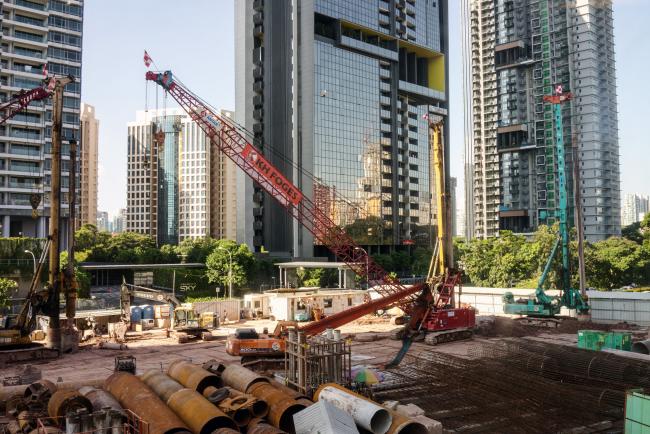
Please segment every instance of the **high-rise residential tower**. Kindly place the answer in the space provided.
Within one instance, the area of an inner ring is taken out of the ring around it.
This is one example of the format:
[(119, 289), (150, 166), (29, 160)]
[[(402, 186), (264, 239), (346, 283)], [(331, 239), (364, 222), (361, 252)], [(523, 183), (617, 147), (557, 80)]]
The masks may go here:
[[(134, 122), (128, 124), (127, 210), (125, 231), (148, 234), (154, 237), (159, 244), (175, 244), (187, 238), (211, 237), (234, 239), (236, 231), (235, 167), (232, 162), (212, 145), (198, 125), (190, 119), (181, 108), (175, 109), (138, 111)], [(222, 111), (223, 116), (232, 117), (232, 112)]]
[[(266, 157), (338, 224), (348, 231), (360, 244), (373, 251), (388, 251), (402, 245), (430, 245), (435, 211), (432, 202), (428, 122), (438, 117), (447, 122), (447, 0), (317, 0), (259, 1), (235, 0), (236, 44), (236, 121), (252, 132), (254, 144), (260, 148)], [(327, 249), (314, 243), (313, 237), (241, 172), (238, 176), (238, 239), (256, 250), (298, 257), (323, 256)]]
[(650, 210), (650, 196), (635, 194), (625, 194), (623, 205), (621, 210), (622, 226), (626, 226), (641, 221)]
[(540, 224), (552, 224), (557, 220), (558, 198), (558, 180), (552, 107), (542, 101), (543, 96), (553, 94), (558, 86), (575, 97), (563, 106), (563, 127), (569, 196), (569, 219), (574, 222), (573, 170), (574, 162), (578, 165), (583, 227), (587, 240), (593, 241), (620, 234), (620, 186), (616, 89), (613, 32), (612, 0), (470, 0), (463, 1), (465, 24), (470, 30), (471, 50), (465, 50), (465, 62), (471, 66), (472, 145), (466, 147), (471, 153), (472, 174), (466, 180), (466, 188), (471, 189), (473, 204), (465, 204), (477, 237), (497, 236), (499, 229), (522, 233), (532, 232)]
[(81, 103), (81, 130), (80, 134), (81, 138), (78, 152), (80, 153), (80, 204), (79, 221), (80, 225), (87, 224), (95, 224), (97, 217), (98, 191), (98, 136), (99, 122), (95, 117), (95, 108), (90, 105)]
[[(63, 105), (62, 186), (62, 244), (66, 245), (69, 212), (67, 193), (70, 180), (69, 139), (79, 139), (79, 129), (81, 80), (83, 0), (24, 0), (0, 1), (0, 28), (0, 100), (5, 101), (24, 89), (30, 89), (41, 86), (44, 68), (52, 75), (73, 75), (76, 81), (66, 86)], [(0, 223), (2, 227), (0, 234), (4, 237), (14, 236), (47, 237), (48, 230), (51, 154), (51, 100), (31, 103), (27, 108), (0, 127)], [(38, 202), (37, 215), (33, 217), (31, 205)]]

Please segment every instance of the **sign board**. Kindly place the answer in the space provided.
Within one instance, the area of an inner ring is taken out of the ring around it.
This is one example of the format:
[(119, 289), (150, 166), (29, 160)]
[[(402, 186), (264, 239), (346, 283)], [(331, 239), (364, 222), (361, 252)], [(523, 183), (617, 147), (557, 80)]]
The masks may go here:
[(194, 283), (183, 283), (179, 285), (180, 292), (181, 291), (192, 291), (196, 289), (196, 284)]
[(138, 271), (134, 273), (134, 285), (138, 286), (142, 286), (149, 287), (153, 286), (153, 271)]
[(303, 197), (302, 193), (288, 180), (269, 163), (251, 144), (247, 143), (242, 153), (243, 158), (248, 161), (254, 169), (275, 187), (282, 192), (285, 199), (295, 205), (299, 204)]

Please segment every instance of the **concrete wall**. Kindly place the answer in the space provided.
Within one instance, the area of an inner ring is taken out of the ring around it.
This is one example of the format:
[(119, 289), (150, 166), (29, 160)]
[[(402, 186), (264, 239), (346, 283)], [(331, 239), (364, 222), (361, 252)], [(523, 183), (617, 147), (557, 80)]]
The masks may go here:
[[(650, 326), (650, 293), (587, 291), (591, 308), (592, 321), (598, 323), (616, 323), (625, 321), (643, 326)], [(456, 294), (456, 302), (460, 304), (467, 304), (477, 309), (479, 315), (504, 315), (502, 297), (505, 292), (509, 291), (513, 293), (516, 299), (534, 296), (535, 289), (486, 288), (482, 287), (463, 287), (461, 294)], [(548, 295), (555, 296), (559, 295), (559, 291), (547, 291)], [(563, 309), (561, 315), (569, 315), (569, 311)]]
[[(503, 303), (502, 298), (505, 292), (512, 292), (515, 299), (524, 298), (534, 298), (535, 289), (494, 288), (478, 287), (463, 287), (461, 292), (456, 294), (456, 301), (457, 305), (466, 304), (471, 306), (477, 309), (479, 315), (504, 315), (503, 310)], [(550, 295), (559, 295), (559, 291), (546, 291)]]
[(592, 321), (602, 323), (616, 323), (624, 321), (644, 326), (650, 326), (650, 292), (643, 293), (625, 292), (612, 292), (588, 291), (589, 300), (591, 307)]

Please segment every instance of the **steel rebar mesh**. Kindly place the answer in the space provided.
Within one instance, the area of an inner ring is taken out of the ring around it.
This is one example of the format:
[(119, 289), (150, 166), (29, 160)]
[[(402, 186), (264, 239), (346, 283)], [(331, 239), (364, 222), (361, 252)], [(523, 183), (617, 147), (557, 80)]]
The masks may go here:
[(482, 355), (478, 358), (468, 359), (436, 352), (422, 352), (415, 354), (407, 354), (400, 367), (389, 371), (383, 383), (372, 388), (375, 400), (397, 400), (403, 404), (413, 403), (421, 407), (429, 417), (441, 421), (446, 429), (458, 432), (498, 432), (509, 433), (532, 432), (555, 432), (576, 427), (589, 425), (607, 420), (617, 420), (621, 418), (620, 411), (624, 397), (619, 390), (562, 383), (560, 376), (561, 370), (559, 361), (550, 354), (537, 351), (522, 351), (518, 343), (507, 342), (496, 345), (488, 345), (471, 349), (475, 356)]

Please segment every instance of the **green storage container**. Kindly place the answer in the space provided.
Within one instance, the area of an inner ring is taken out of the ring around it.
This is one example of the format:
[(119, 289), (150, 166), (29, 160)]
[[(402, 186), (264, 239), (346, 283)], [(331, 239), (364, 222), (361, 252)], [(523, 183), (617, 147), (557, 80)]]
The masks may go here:
[(619, 350), (630, 351), (632, 346), (632, 334), (629, 332), (609, 332), (606, 336), (605, 340), (605, 344), (603, 348), (617, 349)]
[(650, 395), (646, 394), (649, 392), (641, 389), (629, 390), (626, 395), (625, 416), (625, 434), (650, 434)]
[(599, 351), (603, 348), (615, 349), (629, 351), (631, 350), (632, 342), (632, 334), (629, 332), (609, 332), (594, 330), (580, 330), (578, 333), (578, 348), (581, 348), (595, 351)]

